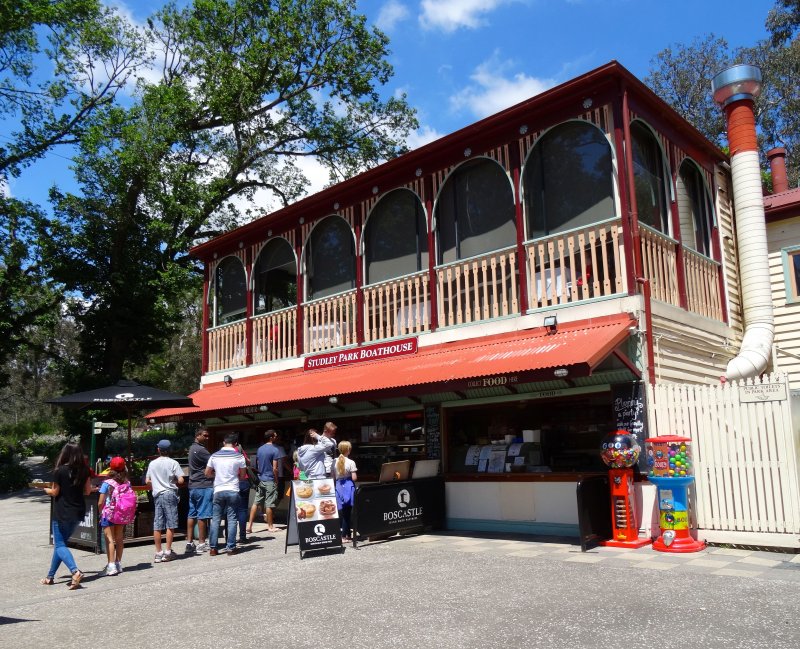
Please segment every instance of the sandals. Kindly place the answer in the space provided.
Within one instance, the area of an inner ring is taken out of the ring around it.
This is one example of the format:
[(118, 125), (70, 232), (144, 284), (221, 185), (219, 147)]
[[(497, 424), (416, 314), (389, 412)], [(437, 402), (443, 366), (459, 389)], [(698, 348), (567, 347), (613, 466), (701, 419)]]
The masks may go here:
[(54, 585), (54, 578), (52, 577), (45, 577), (40, 580), (40, 584), (43, 585)]
[(68, 585), (68, 590), (74, 590), (80, 588), (80, 583), (84, 575), (80, 570), (76, 570), (72, 575), (72, 578)]

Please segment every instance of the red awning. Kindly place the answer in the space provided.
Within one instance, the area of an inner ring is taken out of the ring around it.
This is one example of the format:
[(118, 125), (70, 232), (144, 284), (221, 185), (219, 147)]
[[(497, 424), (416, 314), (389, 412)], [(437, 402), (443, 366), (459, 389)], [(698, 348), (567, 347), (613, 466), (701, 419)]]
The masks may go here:
[(550, 334), (541, 328), (420, 348), (417, 354), (360, 363), (351, 365), (305, 371), (298, 369), (246, 378), (236, 378), (228, 388), (221, 382), (208, 385), (190, 395), (196, 407), (160, 409), (146, 416), (158, 419), (187, 415), (196, 418), (262, 405), (293, 407), (301, 407), (304, 402), (322, 401), (332, 395), (340, 397), (362, 393), (364, 398), (377, 398), (379, 392), (408, 388), (408, 395), (419, 390), (413, 387), (434, 384), (443, 391), (455, 388), (447, 383), (480, 377), (524, 372), (527, 380), (553, 379), (555, 368), (566, 368), (568, 377), (588, 376), (629, 334), (628, 328), (636, 323), (628, 313), (615, 316), (558, 325), (558, 332)]

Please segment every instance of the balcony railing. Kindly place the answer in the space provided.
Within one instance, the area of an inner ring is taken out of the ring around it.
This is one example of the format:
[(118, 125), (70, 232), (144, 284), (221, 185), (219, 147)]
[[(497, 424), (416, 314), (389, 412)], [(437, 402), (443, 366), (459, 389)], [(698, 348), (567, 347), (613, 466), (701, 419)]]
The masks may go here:
[(303, 304), (304, 324), (304, 353), (316, 353), (340, 347), (356, 344), (357, 340), (356, 313), (356, 289)]
[(209, 348), (208, 363), (208, 371), (212, 372), (246, 366), (246, 350), (245, 343), (246, 327), (244, 319), (236, 322), (211, 328), (208, 332), (208, 344)]
[(254, 363), (274, 361), (297, 356), (297, 307), (290, 307), (282, 310), (252, 317), (253, 327), (252, 332), (253, 340), (252, 359)]
[(426, 332), (430, 330), (430, 317), (429, 278), (427, 272), (421, 272), (416, 274), (368, 286), (363, 288), (364, 304), (364, 334), (365, 342)]
[(436, 268), (438, 295), (438, 320), (440, 326), (448, 326), (466, 324), (519, 313), (517, 288), (519, 283), (516, 259), (516, 247), (506, 249), (441, 266)]
[[(246, 319), (208, 329), (208, 372), (244, 367), (248, 361), (246, 352), (249, 344), (252, 364), (298, 357), (302, 345), (303, 354), (314, 354), (357, 344), (432, 331), (432, 308), (437, 308), (439, 327), (476, 323), (520, 313), (519, 290), (527, 290), (530, 311), (623, 294), (627, 291), (622, 223), (618, 218), (524, 243), (528, 276), (527, 286), (520, 287), (516, 246), (435, 268), (437, 296), (433, 304), (428, 271), (363, 287), (363, 339), (358, 338), (356, 289), (294, 307), (251, 317), (252, 340), (247, 341)], [(723, 321), (719, 263), (692, 250), (679, 247), (678, 242), (646, 225), (639, 225), (644, 277), (650, 280), (653, 299), (682, 307), (681, 289), (685, 292), (683, 307), (692, 312)], [(684, 286), (680, 287), (678, 272), (679, 252)], [(298, 324), (300, 307), (303, 315), (302, 331)]]
[(677, 273), (677, 254), (678, 242), (664, 234), (644, 224), (640, 224), (640, 235), (643, 271), (644, 277), (650, 281), (651, 292), (652, 298), (680, 307), (680, 298)]
[(713, 260), (693, 250), (684, 248), (683, 255), (684, 274), (687, 294), (687, 307), (689, 311), (718, 320), (723, 320), (722, 306), (720, 294), (720, 264)]
[(529, 278), (529, 304), (531, 310), (618, 294), (624, 290), (622, 238), (621, 222), (615, 219), (579, 229), (568, 231), (526, 243)]

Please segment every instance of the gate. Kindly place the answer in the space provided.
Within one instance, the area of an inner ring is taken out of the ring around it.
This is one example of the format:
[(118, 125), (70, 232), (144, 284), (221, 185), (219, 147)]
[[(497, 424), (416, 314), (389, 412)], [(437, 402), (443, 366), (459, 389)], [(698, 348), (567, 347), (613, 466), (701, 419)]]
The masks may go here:
[(693, 440), (695, 475), (693, 509), (700, 538), (712, 542), (798, 548), (800, 544), (800, 481), (798, 477), (799, 432), (792, 429), (789, 383), (786, 375), (776, 373), (759, 378), (717, 385), (660, 384), (648, 387), (651, 435), (683, 434)]

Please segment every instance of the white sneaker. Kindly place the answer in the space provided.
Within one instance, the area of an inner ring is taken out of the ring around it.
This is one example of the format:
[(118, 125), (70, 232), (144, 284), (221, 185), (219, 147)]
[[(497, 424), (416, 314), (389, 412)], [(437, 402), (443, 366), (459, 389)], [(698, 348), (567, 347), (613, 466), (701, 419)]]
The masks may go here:
[(107, 576), (114, 576), (119, 574), (119, 571), (117, 569), (115, 564), (109, 564), (106, 569), (105, 574)]
[(120, 562), (115, 562), (115, 566), (117, 571), (117, 574), (121, 574), (123, 573), (123, 569)]
[(154, 559), (154, 563), (160, 563), (164, 561), (164, 553), (163, 551), (155, 554)]
[(210, 548), (209, 544), (206, 542), (196, 546), (196, 550), (194, 550), (198, 553), (202, 553), (207, 552)]

